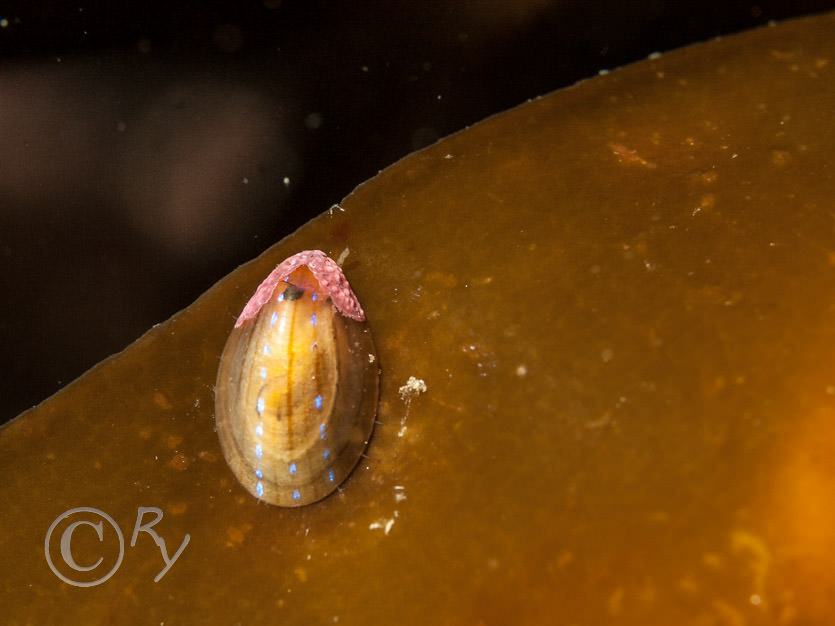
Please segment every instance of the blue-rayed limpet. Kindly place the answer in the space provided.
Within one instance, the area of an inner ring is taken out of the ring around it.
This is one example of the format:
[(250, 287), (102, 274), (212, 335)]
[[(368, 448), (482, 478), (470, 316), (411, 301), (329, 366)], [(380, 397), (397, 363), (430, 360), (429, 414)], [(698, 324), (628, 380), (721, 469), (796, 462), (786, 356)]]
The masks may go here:
[(272, 504), (288, 507), (306, 505), (328, 496), (345, 480), (360, 459), (370, 437), (376, 417), (379, 375), (375, 349), (363, 310), (338, 265), (320, 250), (300, 252), (284, 261), (261, 283), (238, 319), (222, 353), (215, 391), (216, 427), (225, 459), (240, 483), (254, 496)]

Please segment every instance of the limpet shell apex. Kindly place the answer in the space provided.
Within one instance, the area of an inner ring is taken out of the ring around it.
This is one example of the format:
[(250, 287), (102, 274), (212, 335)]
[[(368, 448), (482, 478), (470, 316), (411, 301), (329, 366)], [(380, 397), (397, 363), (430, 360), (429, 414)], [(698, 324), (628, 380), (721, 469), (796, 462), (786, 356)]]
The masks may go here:
[(300, 506), (320, 500), (334, 491), (354, 469), (367, 445), (376, 417), (379, 377), (373, 341), (362, 308), (338, 265), (320, 250), (300, 252), (279, 264), (257, 289), (236, 322), (222, 353), (215, 392), (216, 426), (224, 457), (239, 482), (258, 499), (280, 506)]

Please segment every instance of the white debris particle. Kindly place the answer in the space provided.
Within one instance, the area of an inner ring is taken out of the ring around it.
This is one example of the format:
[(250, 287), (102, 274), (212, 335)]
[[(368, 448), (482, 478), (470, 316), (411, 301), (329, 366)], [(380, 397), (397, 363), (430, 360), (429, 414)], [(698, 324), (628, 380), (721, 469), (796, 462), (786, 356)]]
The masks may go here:
[(402, 400), (408, 404), (412, 398), (427, 391), (427, 386), (424, 380), (411, 376), (407, 380), (406, 384), (400, 387), (398, 392)]
[(525, 364), (521, 364), (517, 366), (516, 371), (516, 375), (521, 378), (526, 376), (527, 374), (527, 367)]
[(346, 247), (340, 254), (336, 260), (337, 265), (341, 267), (346, 259), (350, 253), (350, 248)]
[(369, 530), (383, 530), (385, 535), (388, 536), (394, 524), (398, 515), (397, 511), (394, 511), (393, 517), (387, 519), (383, 518), (377, 520), (373, 522), (369, 525)]
[(406, 404), (406, 409), (404, 414), (400, 421), (400, 428), (397, 436), (400, 438), (404, 437), (407, 429), (406, 422), (408, 417), (411, 402), (414, 397), (427, 391), (427, 385), (423, 380), (410, 376), (405, 385), (401, 386), (398, 391), (402, 401)]

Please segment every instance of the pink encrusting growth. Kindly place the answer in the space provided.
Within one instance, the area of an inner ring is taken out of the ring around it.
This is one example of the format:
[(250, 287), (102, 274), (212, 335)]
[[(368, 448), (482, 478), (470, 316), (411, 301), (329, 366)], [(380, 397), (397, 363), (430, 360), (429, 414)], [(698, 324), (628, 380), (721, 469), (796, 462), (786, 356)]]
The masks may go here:
[(321, 293), (330, 298), (337, 311), (343, 315), (358, 321), (365, 321), (365, 314), (342, 271), (335, 261), (319, 250), (306, 250), (291, 256), (280, 263), (259, 286), (242, 311), (235, 324), (236, 329), (256, 316), (260, 310), (270, 299), (279, 283), (289, 276), (293, 271), (302, 266), (306, 266), (318, 282)]

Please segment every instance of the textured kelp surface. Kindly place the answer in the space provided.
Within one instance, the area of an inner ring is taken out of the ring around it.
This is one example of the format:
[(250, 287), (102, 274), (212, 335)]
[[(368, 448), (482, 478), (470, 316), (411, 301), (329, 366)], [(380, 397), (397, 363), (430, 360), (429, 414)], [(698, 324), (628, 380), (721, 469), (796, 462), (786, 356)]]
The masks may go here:
[[(835, 15), (766, 28), (653, 58), (520, 106), (411, 155), (358, 188), (351, 196), (212, 288), (194, 304), (0, 431), (2, 486), (0, 601), (7, 623), (563, 624), (825, 624), (835, 615), (835, 576), (830, 565), (835, 543), (835, 368), (835, 224), (834, 215)], [(338, 493), (306, 508), (282, 509), (259, 503), (239, 486), (224, 461), (214, 430), (213, 387), (220, 354), (236, 316), (261, 279), (289, 254), (313, 247), (340, 259), (374, 332), (382, 374), (378, 424), (364, 460)], [(410, 376), (424, 381), (427, 389), (404, 387)]]

